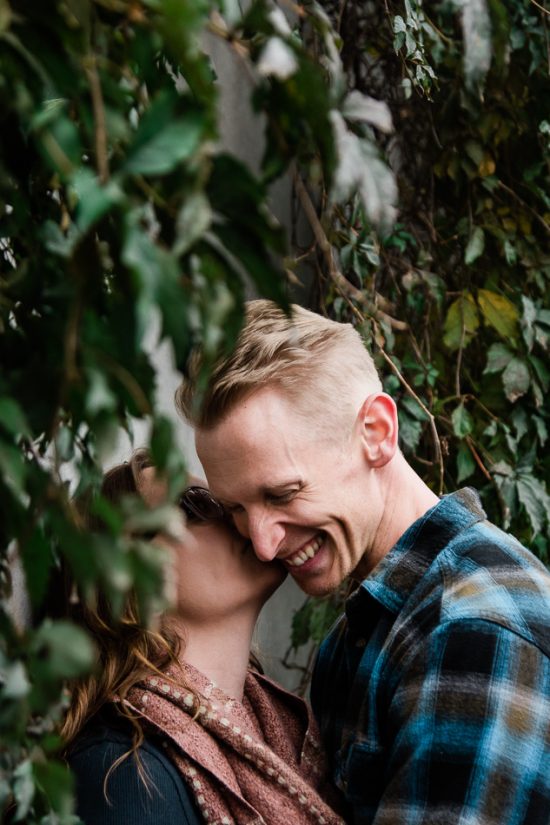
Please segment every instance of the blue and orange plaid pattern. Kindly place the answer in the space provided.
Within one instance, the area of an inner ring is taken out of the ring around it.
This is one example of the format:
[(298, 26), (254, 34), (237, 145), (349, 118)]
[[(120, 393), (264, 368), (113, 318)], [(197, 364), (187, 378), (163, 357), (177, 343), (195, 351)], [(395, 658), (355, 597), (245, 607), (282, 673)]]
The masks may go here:
[(528, 550), (487, 521), (475, 491), (466, 489), (442, 498), (424, 517), (415, 522), (348, 600), (346, 611), (322, 645), (313, 678), (312, 699), (338, 787), (344, 792), (349, 806), (348, 822), (358, 825), (550, 825), (550, 574)]

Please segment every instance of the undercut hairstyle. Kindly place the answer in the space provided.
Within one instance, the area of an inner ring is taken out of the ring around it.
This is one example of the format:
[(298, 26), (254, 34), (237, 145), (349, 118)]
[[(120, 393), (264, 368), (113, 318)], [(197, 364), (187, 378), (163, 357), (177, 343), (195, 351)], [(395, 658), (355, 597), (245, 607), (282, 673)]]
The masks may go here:
[(199, 429), (210, 429), (220, 423), (241, 401), (265, 387), (278, 387), (296, 406), (298, 411), (323, 428), (340, 431), (347, 418), (353, 422), (363, 400), (370, 394), (382, 391), (382, 385), (374, 363), (359, 334), (352, 325), (333, 321), (296, 305), (292, 305), (290, 318), (274, 302), (267, 300), (254, 300), (246, 303), (245, 321), (232, 354), (216, 362), (205, 390), (199, 394), (199, 383), (202, 361), (200, 352), (195, 352), (188, 365), (188, 375), (176, 392), (176, 407), (189, 423)]

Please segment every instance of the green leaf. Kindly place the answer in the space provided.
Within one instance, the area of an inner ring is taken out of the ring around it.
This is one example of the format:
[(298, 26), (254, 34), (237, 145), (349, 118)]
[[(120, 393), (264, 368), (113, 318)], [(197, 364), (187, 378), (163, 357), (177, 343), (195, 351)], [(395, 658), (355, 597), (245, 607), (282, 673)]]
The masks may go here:
[(9, 443), (0, 440), (0, 472), (3, 476), (6, 483), (19, 495), (23, 494), (27, 473), (27, 466), (23, 457), (21, 450)]
[(78, 200), (78, 206), (76, 216), (76, 224), (80, 233), (84, 234), (101, 218), (123, 199), (124, 195), (118, 183), (113, 179), (103, 186), (89, 168), (80, 168), (72, 178), (72, 187)]
[(479, 85), (484, 79), (490, 67), (492, 47), (491, 38), (491, 21), (487, 3), (483, 0), (462, 0), (460, 3), (464, 41), (464, 73), (467, 86), (473, 88)]
[(67, 621), (56, 621), (46, 620), (35, 634), (33, 648), (36, 658), (33, 663), (32, 671), (33, 675), (40, 669), (42, 677), (57, 679), (71, 679), (82, 675), (88, 671), (94, 662), (94, 648), (87, 634), (79, 627)]
[(173, 247), (174, 254), (178, 257), (186, 252), (200, 239), (210, 226), (212, 219), (212, 211), (207, 197), (201, 192), (196, 192), (186, 199), (178, 215), (176, 223), (176, 236)]
[(544, 446), (548, 438), (548, 430), (544, 419), (537, 415), (533, 415), (533, 420), (535, 427), (537, 431), (537, 436), (539, 440), (541, 446)]
[(140, 140), (140, 132), (136, 137), (135, 146), (130, 151), (124, 168), (127, 173), (145, 175), (163, 175), (169, 173), (181, 162), (189, 158), (198, 150), (205, 127), (204, 117), (199, 113), (191, 111), (186, 118), (160, 126), (158, 131), (149, 135), (146, 141)]
[(3, 396), (0, 400), (0, 425), (7, 431), (16, 437), (23, 436), (30, 437), (30, 429), (24, 413), (19, 404), (15, 399)]
[(508, 364), (502, 375), (502, 379), (506, 397), (513, 403), (527, 392), (530, 382), (530, 375), (526, 362), (515, 356)]
[(517, 491), (519, 499), (526, 511), (535, 534), (542, 532), (546, 524), (550, 510), (550, 498), (543, 483), (533, 476), (523, 474), (518, 477), (517, 484)]
[(408, 451), (412, 453), (417, 449), (423, 430), (423, 424), (415, 417), (411, 417), (404, 409), (400, 409), (398, 413), (399, 421), (399, 439), (404, 448)]
[(72, 804), (73, 777), (67, 764), (51, 760), (46, 762), (38, 761), (34, 764), (34, 773), (36, 784), (43, 792), (53, 810), (62, 814), (71, 814)]
[(478, 293), (478, 302), (483, 316), (486, 322), (492, 326), (501, 336), (512, 339), (517, 337), (518, 329), (519, 313), (517, 308), (509, 299), (502, 295), (486, 289), (480, 289)]
[(110, 388), (106, 378), (104, 374), (98, 370), (94, 369), (87, 370), (88, 382), (88, 387), (85, 399), (85, 404), (87, 412), (90, 416), (95, 416), (102, 412), (113, 412), (116, 408), (116, 399)]
[(383, 101), (377, 100), (356, 90), (354, 90), (349, 93), (344, 102), (342, 108), (342, 113), (346, 119), (353, 121), (364, 122), (371, 124), (386, 134), (393, 132), (393, 124), (390, 110), (387, 104)]
[(25, 698), (28, 694), (30, 690), (30, 686), (24, 665), (19, 661), (15, 661), (0, 672), (2, 685), (0, 692), (2, 699), (15, 700), (20, 700)]
[(445, 320), (443, 333), (443, 342), (449, 349), (454, 350), (458, 349), (460, 345), (467, 346), (473, 338), (479, 326), (479, 318), (477, 308), (471, 294), (465, 291), (462, 296), (454, 301), (450, 306)]
[(260, 54), (256, 66), (257, 70), (261, 76), (268, 77), (274, 77), (281, 81), (285, 81), (297, 72), (299, 65), (295, 54), (291, 47), (280, 37), (272, 37), (267, 40)]
[(538, 356), (530, 355), (528, 357), (529, 362), (533, 368), (534, 372), (540, 383), (545, 393), (550, 389), (550, 372), (542, 359), (541, 360)]
[(368, 218), (376, 225), (386, 230), (392, 226), (396, 216), (395, 205), (397, 198), (397, 189), (395, 179), (389, 168), (380, 160), (378, 148), (372, 139), (367, 137), (361, 138), (349, 129), (342, 115), (336, 111), (332, 111), (332, 121), (337, 150), (338, 162), (334, 177), (334, 185), (331, 195), (334, 200), (347, 200), (355, 193), (359, 195)]
[(216, 229), (216, 235), (220, 238), (221, 244), (246, 271), (262, 295), (275, 301), (284, 307), (289, 305), (285, 289), (285, 281), (278, 265), (265, 258), (258, 244), (253, 242), (251, 237), (239, 232), (235, 228), (231, 229), (220, 224)]
[(466, 479), (470, 477), (474, 472), (476, 468), (476, 464), (470, 449), (466, 443), (462, 442), (459, 447), (457, 455), (457, 484), (461, 484)]
[(484, 370), (484, 374), (500, 372), (505, 368), (513, 357), (513, 353), (506, 345), (499, 343), (494, 343), (489, 349), (487, 355), (487, 363)]
[(534, 326), (537, 316), (537, 308), (534, 302), (526, 295), (522, 296), (523, 312), (521, 320), (521, 325), (524, 339), (529, 351), (532, 349), (535, 338), (535, 333)]
[(30, 809), (35, 793), (35, 786), (31, 761), (28, 759), (19, 764), (13, 773), (14, 780), (13, 787), (13, 791), (16, 804), (16, 813), (14, 819), (15, 822), (19, 822), (24, 821)]
[(292, 622), (291, 642), (293, 649), (297, 649), (301, 646), (311, 641), (317, 644), (321, 642), (342, 611), (331, 597), (321, 599), (307, 599), (300, 609), (295, 612)]
[(472, 417), (465, 407), (462, 401), (454, 410), (451, 417), (454, 432), (457, 437), (462, 438), (469, 434), (473, 431), (474, 423)]
[(36, 608), (40, 606), (46, 593), (51, 569), (54, 561), (52, 551), (51, 540), (47, 539), (42, 530), (38, 525), (33, 531), (27, 541), (20, 543), (22, 559), (25, 575), (26, 585), (32, 605)]
[(466, 265), (472, 265), (482, 254), (485, 247), (485, 235), (483, 229), (479, 226), (474, 228), (472, 234), (471, 234), (466, 247), (464, 259)]

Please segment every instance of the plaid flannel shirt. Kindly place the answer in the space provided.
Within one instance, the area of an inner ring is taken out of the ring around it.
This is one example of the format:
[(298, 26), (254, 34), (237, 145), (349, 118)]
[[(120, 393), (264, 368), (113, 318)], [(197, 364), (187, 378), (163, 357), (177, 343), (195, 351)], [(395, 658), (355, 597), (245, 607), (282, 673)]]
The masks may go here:
[(349, 823), (384, 825), (550, 825), (550, 575), (540, 562), (514, 539), (488, 522), (474, 490), (466, 489), (442, 498), (427, 514), (412, 525), (347, 602), (346, 610), (321, 647), (313, 677), (312, 700), (332, 766), (334, 780), (349, 802)]

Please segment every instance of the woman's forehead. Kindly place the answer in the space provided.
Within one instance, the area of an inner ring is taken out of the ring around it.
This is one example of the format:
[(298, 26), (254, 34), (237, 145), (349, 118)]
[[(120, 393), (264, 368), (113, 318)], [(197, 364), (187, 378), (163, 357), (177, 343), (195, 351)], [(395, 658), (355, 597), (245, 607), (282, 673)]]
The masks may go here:
[[(165, 480), (156, 471), (154, 467), (150, 466), (141, 469), (137, 481), (139, 493), (147, 504), (151, 507), (156, 507), (166, 502), (167, 498), (167, 485)], [(189, 475), (187, 481), (187, 487), (194, 486), (209, 488), (206, 480), (194, 475)]]

